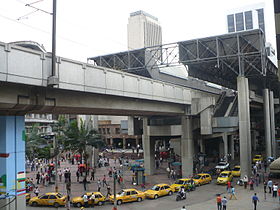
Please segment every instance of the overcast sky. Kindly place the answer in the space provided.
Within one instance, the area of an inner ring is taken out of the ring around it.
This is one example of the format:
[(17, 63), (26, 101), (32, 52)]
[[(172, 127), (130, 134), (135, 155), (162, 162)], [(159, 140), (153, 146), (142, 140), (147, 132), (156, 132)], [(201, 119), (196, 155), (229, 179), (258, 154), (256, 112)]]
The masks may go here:
[[(268, 19), (266, 27), (268, 39), (275, 46), (274, 40), (275, 32), (273, 6), (273, 0), (210, 0), (175, 0), (171, 1), (155, 0), (61, 0), (57, 0), (57, 55), (78, 60), (83, 61), (88, 57), (113, 53), (127, 50), (127, 25), (129, 14), (138, 10), (143, 10), (158, 18), (162, 27), (163, 39), (163, 43), (168, 43), (214, 35), (222, 34), (227, 32), (226, 23), (226, 15), (231, 9), (241, 7), (260, 2), (265, 2), (266, 6), (266, 18)], [(35, 10), (24, 5), (38, 0), (0, 0), (1, 5), (0, 12), (0, 24), (1, 28), (0, 41), (5, 42), (9, 42), (23, 40), (32, 40), (44, 45), (47, 51), (51, 51), (51, 30), (52, 16), (39, 11), (17, 21), (17, 19)], [(51, 12), (52, 8), (52, 0), (44, 0), (32, 5), (45, 10)]]

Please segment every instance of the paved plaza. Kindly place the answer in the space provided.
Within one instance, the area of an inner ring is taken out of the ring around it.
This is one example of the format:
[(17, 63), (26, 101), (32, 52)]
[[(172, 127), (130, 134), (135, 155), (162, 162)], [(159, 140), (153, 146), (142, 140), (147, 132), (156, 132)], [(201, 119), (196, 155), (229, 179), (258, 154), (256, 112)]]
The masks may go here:
[[(142, 209), (179, 210), (184, 204), (188, 210), (200, 210), (205, 209), (209, 210), (216, 209), (216, 194), (219, 193), (229, 198), (229, 194), (226, 191), (226, 186), (216, 185), (216, 179), (214, 178), (211, 184), (209, 184), (199, 187), (194, 191), (187, 194), (187, 200), (177, 202), (175, 199), (177, 195), (163, 197), (156, 200), (151, 200), (147, 199), (138, 203), (136, 202), (119, 205), (117, 209), (125, 210)], [(260, 201), (257, 209), (268, 210), (275, 210), (280, 209), (280, 204), (278, 198), (272, 198), (271, 194), (267, 194), (266, 199), (264, 198), (263, 189), (263, 185), (259, 185), (255, 190), (244, 189), (244, 187), (235, 185), (237, 180), (236, 177), (233, 182), (236, 188), (237, 200), (229, 200), (227, 209), (242, 210), (253, 209), (251, 198), (255, 191), (258, 194)], [(150, 188), (155, 184), (161, 183), (172, 184), (175, 182), (166, 176), (167, 174), (165, 170), (167, 162), (164, 162), (161, 166), (161, 168), (157, 170), (155, 175), (147, 177), (146, 189)], [(70, 167), (72, 176), (71, 193), (71, 197), (80, 196), (85, 192), (82, 183), (78, 183), (75, 176), (77, 168), (77, 165), (72, 165), (62, 161), (61, 166), (62, 171), (66, 167)], [(100, 167), (102, 168), (97, 168), (94, 181), (87, 185), (87, 191), (97, 191), (97, 181), (99, 178), (102, 182), (102, 177), (106, 174), (107, 180), (113, 190), (113, 180), (107, 176), (109, 167)], [(135, 188), (139, 190), (142, 190), (140, 186), (136, 186), (132, 185), (132, 172), (127, 167), (123, 167), (124, 179), (123, 187), (117, 184), (117, 192), (122, 188)], [(54, 191), (54, 185), (44, 186), (40, 185), (40, 194)], [(62, 182), (59, 182), (59, 191), (64, 194), (66, 194), (66, 190), (63, 177)], [(26, 210), (32, 210), (39, 209), (43, 210), (48, 209), (54, 209), (50, 207), (34, 207), (28, 206)], [(97, 209), (112, 209), (112, 204), (107, 203), (103, 206), (96, 206)], [(119, 163), (115, 165), (114, 161), (110, 158), (110, 166), (119, 168)], [(102, 186), (101, 191), (106, 196), (107, 188)], [(29, 177), (35, 177), (35, 172), (31, 172), (26, 175)], [(67, 209), (62, 207), (61, 207), (58, 209)], [(79, 209), (77, 208), (71, 207), (71, 209)], [(33, 192), (31, 196), (35, 196)], [(79, 181), (82, 181), (81, 176)], [(134, 162), (131, 159), (130, 162)], [(86, 209), (92, 209), (91, 207)]]

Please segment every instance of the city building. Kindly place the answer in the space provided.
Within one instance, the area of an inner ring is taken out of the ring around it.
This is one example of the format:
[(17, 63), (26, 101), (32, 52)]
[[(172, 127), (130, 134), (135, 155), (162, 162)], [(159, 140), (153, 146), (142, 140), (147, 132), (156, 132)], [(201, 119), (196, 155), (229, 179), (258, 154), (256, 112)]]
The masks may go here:
[(157, 18), (141, 10), (131, 13), (130, 15), (127, 26), (128, 42), (128, 49), (131, 50), (136, 49), (153, 46), (160, 45), (162, 44), (162, 31), (161, 27)]
[(254, 29), (260, 29), (264, 32), (266, 31), (265, 26), (265, 5), (264, 3), (260, 3), (258, 4), (250, 5), (242, 8), (234, 9), (227, 16), (227, 25), (228, 33)]

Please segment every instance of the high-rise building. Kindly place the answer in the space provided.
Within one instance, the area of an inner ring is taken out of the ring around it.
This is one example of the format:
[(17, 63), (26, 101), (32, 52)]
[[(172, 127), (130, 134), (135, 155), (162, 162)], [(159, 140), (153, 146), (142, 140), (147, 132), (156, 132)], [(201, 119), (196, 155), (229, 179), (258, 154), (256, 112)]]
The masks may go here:
[(258, 28), (265, 32), (265, 19), (264, 15), (265, 11), (265, 7), (264, 3), (260, 3), (258, 4), (250, 5), (248, 6), (232, 10), (227, 16), (227, 28), (229, 33), (234, 32), (243, 31), (245, 30), (258, 29)]
[(131, 50), (136, 49), (153, 46), (160, 45), (162, 44), (162, 31), (161, 27), (157, 18), (141, 10), (131, 13), (129, 18), (128, 21), (127, 29), (128, 37), (128, 49)]

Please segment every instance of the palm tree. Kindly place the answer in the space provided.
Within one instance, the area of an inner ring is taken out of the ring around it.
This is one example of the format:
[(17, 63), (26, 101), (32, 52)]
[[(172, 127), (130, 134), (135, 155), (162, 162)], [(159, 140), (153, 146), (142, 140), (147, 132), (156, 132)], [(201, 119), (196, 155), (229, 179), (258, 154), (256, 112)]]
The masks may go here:
[(91, 146), (96, 148), (100, 148), (105, 145), (104, 142), (101, 137), (97, 130), (94, 129), (89, 126), (81, 119), (80, 124), (80, 126), (77, 121), (77, 120), (70, 122), (64, 133), (65, 137), (65, 149), (67, 150), (76, 151), (80, 153), (83, 156), (85, 163), (88, 163), (88, 155), (86, 152), (86, 148), (87, 146)]

